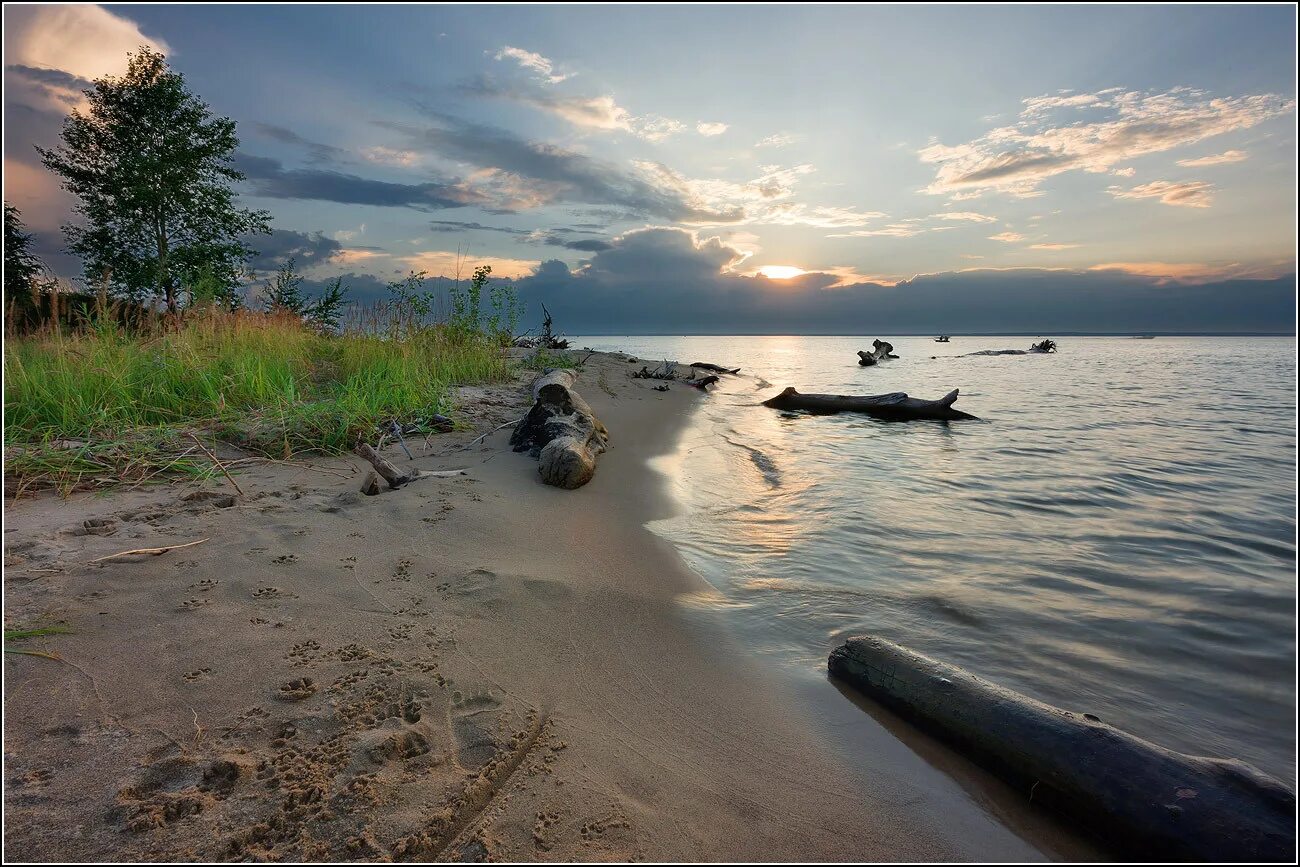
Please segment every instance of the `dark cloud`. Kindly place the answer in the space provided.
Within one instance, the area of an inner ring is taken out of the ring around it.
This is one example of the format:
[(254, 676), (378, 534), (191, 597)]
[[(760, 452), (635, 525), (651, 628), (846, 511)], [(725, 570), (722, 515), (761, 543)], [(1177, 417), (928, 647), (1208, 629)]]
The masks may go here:
[(459, 184), (438, 182), (418, 184), (403, 184), (372, 180), (335, 171), (311, 169), (286, 169), (278, 160), (239, 152), (235, 158), (235, 168), (245, 174), (254, 195), (272, 198), (317, 200), (386, 207), (405, 207), (421, 210), (456, 208), (483, 203), (484, 197)]
[(520, 243), (560, 247), (581, 252), (596, 252), (609, 249), (609, 242), (595, 238), (572, 240), (563, 236), (579, 234), (600, 234), (589, 229), (581, 229), (574, 227), (562, 227), (538, 230), (528, 230), (506, 227), (493, 227), (474, 222), (436, 220), (431, 222), (432, 231), (443, 233), (455, 233), (473, 231), (486, 231), (516, 236)]
[(306, 139), (295, 131), (275, 125), (257, 122), (252, 125), (266, 138), (298, 147), (307, 152), (309, 160), (313, 163), (347, 162), (347, 151), (335, 146)]
[(813, 272), (792, 280), (772, 281), (723, 270), (743, 255), (717, 239), (698, 241), (688, 232), (674, 229), (650, 229), (622, 235), (574, 272), (558, 260), (544, 262), (534, 275), (515, 281), (533, 319), (543, 301), (568, 333), (843, 333), (866, 321), (878, 333), (1011, 332), (1045, 333), (1158, 331), (1292, 332), (1295, 319), (1294, 277), (1270, 280), (1228, 280), (1201, 285), (1163, 284), (1156, 280), (1115, 271), (1078, 272), (1034, 269), (965, 271), (919, 276), (892, 286), (865, 282), (836, 288), (837, 275)]
[(248, 261), (250, 266), (255, 271), (275, 269), (292, 257), (297, 265), (303, 267), (327, 261), (342, 249), (341, 243), (318, 232), (306, 233), (283, 229), (274, 229), (270, 235), (255, 235), (244, 239), (258, 253)]
[(513, 201), (503, 207), (515, 210), (560, 202), (614, 206), (636, 215), (676, 221), (732, 222), (744, 217), (742, 208), (713, 211), (694, 206), (679, 190), (655, 185), (612, 164), (554, 145), (529, 141), (497, 127), (474, 123), (421, 106), (422, 112), (437, 125), (421, 127), (389, 122), (378, 124), (405, 135), (409, 147), (484, 169), (492, 169), (504, 176), (498, 179), (502, 194)]

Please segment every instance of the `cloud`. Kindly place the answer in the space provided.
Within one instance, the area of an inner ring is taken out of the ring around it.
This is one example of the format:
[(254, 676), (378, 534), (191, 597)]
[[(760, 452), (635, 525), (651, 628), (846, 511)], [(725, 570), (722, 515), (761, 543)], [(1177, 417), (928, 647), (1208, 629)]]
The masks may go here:
[(988, 223), (997, 222), (998, 218), (975, 212), (944, 212), (944, 213), (932, 215), (932, 219), (937, 219), (947, 221), (961, 221), (979, 223)]
[(1007, 231), (989, 237), (988, 239), (1006, 243), (1013, 243), (1025, 240), (1024, 235), (1015, 232)]
[(1293, 267), (1292, 263), (1284, 261), (1251, 265), (1240, 263), (1170, 263), (1158, 262), (1117, 262), (1097, 264), (1087, 270), (1097, 272), (1114, 272), (1153, 279), (1160, 285), (1183, 284), (1205, 284), (1218, 281), (1245, 280), (1269, 280), (1276, 279)]
[(1077, 248), (1082, 245), (1071, 243), (1037, 243), (1028, 245), (1028, 249), (1050, 251), (1057, 251)]
[(121, 75), (127, 70), (127, 55), (144, 45), (166, 54), (171, 52), (165, 43), (142, 33), (137, 24), (96, 5), (11, 5), (4, 10), (4, 55), (7, 64), (46, 70), (60, 70), (82, 80), (90, 80), (107, 75)]
[(482, 231), (505, 234), (515, 236), (520, 243), (560, 247), (581, 252), (597, 252), (608, 248), (609, 244), (598, 238), (584, 238), (574, 239), (567, 236), (601, 234), (590, 229), (565, 227), (530, 230), (506, 227), (488, 226), (475, 222), (436, 220), (431, 222), (432, 231), (443, 233), (457, 233), (473, 231)]
[(1177, 161), (1177, 165), (1185, 167), (1206, 167), (1234, 163), (1247, 160), (1247, 153), (1237, 150), (1228, 150), (1220, 154), (1181, 160)]
[(800, 137), (792, 134), (784, 133), (779, 133), (765, 137), (754, 144), (754, 148), (764, 148), (768, 147), (777, 148), (783, 148), (800, 140)]
[(474, 96), (508, 99), (553, 114), (582, 129), (609, 132), (626, 132), (652, 142), (660, 141), (686, 130), (686, 124), (674, 119), (651, 114), (638, 117), (622, 106), (610, 95), (587, 96), (558, 94), (548, 89), (518, 82), (498, 82), (487, 76), (479, 76), (462, 85), (460, 90)]
[(497, 61), (512, 60), (521, 67), (528, 70), (541, 80), (549, 84), (557, 84), (571, 77), (571, 74), (559, 74), (555, 72), (553, 62), (549, 59), (540, 54), (511, 46), (505, 46), (494, 55)]
[(1116, 270), (981, 269), (916, 276), (905, 280), (862, 279), (846, 283), (836, 269), (814, 269), (786, 280), (774, 281), (740, 272), (746, 254), (732, 244), (677, 228), (646, 228), (611, 238), (611, 247), (572, 269), (560, 261), (545, 261), (515, 284), (531, 315), (539, 315), (542, 301), (569, 333), (717, 333), (720, 329), (741, 333), (842, 333), (845, 322), (869, 320), (884, 333), (930, 333), (961, 321), (964, 331), (1049, 333), (1067, 331), (1292, 331), (1294, 319), (1293, 277), (1272, 275), (1275, 279), (1226, 279), (1198, 284)]
[(366, 160), (377, 164), (402, 168), (409, 168), (421, 163), (420, 155), (413, 151), (396, 149), (383, 146), (373, 146), (361, 150), (360, 155)]
[[(1039, 195), (1038, 186), (1045, 179), (1069, 171), (1106, 172), (1134, 158), (1162, 152), (1254, 126), (1294, 110), (1294, 100), (1270, 94), (1215, 98), (1200, 90), (1178, 88), (1165, 92), (1141, 92), (1112, 89), (1090, 94), (1036, 98), (1026, 101), (1026, 109), (1015, 125), (996, 128), (967, 143), (950, 147), (934, 141), (917, 153), (922, 161), (938, 165), (934, 179), (925, 191), (933, 194), (969, 196), (989, 191), (1021, 196)], [(1068, 122), (1053, 119), (1058, 109), (1092, 109), (1096, 117)]]
[(492, 267), (493, 278), (516, 278), (531, 275), (541, 263), (537, 260), (525, 260), (496, 257), (472, 256), (452, 251), (421, 251), (406, 256), (396, 257), (396, 261), (415, 271), (425, 271), (432, 277), (455, 278), (459, 272), (460, 279), (467, 279), (472, 270), (481, 265), (488, 265)]
[(734, 221), (744, 215), (740, 209), (712, 210), (689, 200), (681, 190), (648, 181), (642, 174), (628, 172), (613, 164), (555, 145), (529, 141), (505, 130), (445, 115), (425, 108), (425, 112), (436, 124), (422, 127), (386, 122), (379, 125), (405, 135), (408, 147), (481, 168), (471, 180), (473, 189), (497, 201), (500, 210), (520, 210), (562, 202), (615, 207), (639, 216), (676, 221)]
[(257, 253), (249, 261), (250, 267), (256, 271), (276, 269), (290, 258), (294, 258), (299, 266), (308, 267), (328, 261), (337, 257), (343, 249), (340, 242), (325, 236), (322, 232), (306, 233), (285, 229), (274, 229), (270, 235), (255, 235), (244, 239)]
[(1116, 199), (1135, 199), (1158, 198), (1161, 203), (1172, 206), (1203, 208), (1211, 207), (1215, 186), (1205, 181), (1192, 181), (1178, 182), (1160, 180), (1126, 189), (1113, 186), (1107, 189)]
[(403, 184), (372, 180), (341, 172), (310, 169), (286, 169), (278, 160), (241, 153), (235, 154), (235, 168), (245, 174), (253, 195), (271, 198), (332, 201), (340, 203), (389, 207), (404, 207), (422, 210), (453, 208), (488, 203), (488, 198), (461, 183), (434, 182), (419, 184)]
[(306, 139), (295, 131), (271, 124), (256, 122), (252, 125), (266, 138), (298, 147), (306, 151), (311, 163), (325, 163), (346, 161), (347, 152), (342, 148)]
[(699, 134), (706, 137), (712, 137), (720, 135), (726, 132), (729, 128), (728, 124), (719, 122), (706, 122), (702, 121), (697, 123), (696, 129)]

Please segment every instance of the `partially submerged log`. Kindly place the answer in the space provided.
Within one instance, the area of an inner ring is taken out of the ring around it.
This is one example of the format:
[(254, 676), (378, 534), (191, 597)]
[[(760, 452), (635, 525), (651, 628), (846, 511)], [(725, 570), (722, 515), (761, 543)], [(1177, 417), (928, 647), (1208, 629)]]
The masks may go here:
[(684, 381), (685, 384), (698, 388), (703, 391), (707, 390), (707, 386), (719, 381), (718, 375), (708, 375), (685, 380)]
[(1027, 350), (1008, 349), (1004, 350), (985, 350), (965, 354), (971, 356), (990, 356), (1013, 355), (1044, 354), (1057, 352), (1057, 345), (1053, 339), (1045, 339), (1034, 344)]
[(881, 361), (891, 358), (898, 358), (898, 356), (893, 354), (893, 345), (875, 338), (873, 341), (873, 348), (870, 352), (864, 351), (858, 351), (859, 363), (862, 366), (875, 366)]
[(605, 450), (608, 440), (608, 432), (585, 401), (573, 388), (578, 373), (569, 369), (554, 369), (544, 373), (535, 380), (533, 386), (534, 405), (516, 427), (510, 441), (515, 451), (527, 451), (539, 460), (539, 471), (545, 483), (569, 489), (580, 487), (591, 479), (595, 472), (596, 457)]
[(689, 365), (694, 368), (698, 368), (720, 374), (730, 374), (735, 375), (739, 374), (741, 368), (727, 368), (712, 363), (696, 362)]
[(841, 412), (858, 412), (889, 420), (906, 420), (921, 419), (946, 420), (977, 419), (972, 415), (952, 408), (960, 392), (956, 388), (938, 400), (928, 400), (913, 398), (901, 392), (870, 396), (855, 396), (820, 394), (802, 394), (793, 387), (788, 387), (778, 395), (764, 402), (765, 406), (783, 410), (801, 410), (816, 414), (833, 414)]
[(884, 640), (867, 636), (851, 638), (829, 655), (829, 672), (859, 689), (869, 697), (960, 748), (1046, 805), (1071, 815), (1110, 841), (1158, 860), (1294, 862), (1296, 801), (1290, 788), (1243, 762), (1190, 756), (1168, 750), (1103, 723), (1094, 715), (1069, 712), (1037, 701)]

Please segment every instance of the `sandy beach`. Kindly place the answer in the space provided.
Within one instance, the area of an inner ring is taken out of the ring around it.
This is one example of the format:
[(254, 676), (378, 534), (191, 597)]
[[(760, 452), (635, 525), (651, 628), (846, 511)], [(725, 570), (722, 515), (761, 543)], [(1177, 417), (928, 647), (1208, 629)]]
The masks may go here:
[[(73, 631), (30, 644), (60, 657), (5, 656), (5, 857), (18, 860), (799, 860), (1032, 860), (1087, 856), (1091, 851), (932, 744), (841, 696), (805, 695), (780, 682), (721, 628), (703, 631), (678, 600), (708, 590), (669, 544), (643, 527), (674, 508), (648, 459), (673, 451), (702, 393), (678, 384), (660, 393), (621, 355), (590, 357), (578, 386), (612, 434), (593, 482), (574, 492), (544, 486), (530, 457), (510, 452), (506, 428), (473, 445), (476, 436), (524, 414), (529, 376), (502, 387), (461, 389), (462, 417), (476, 428), (410, 443), (421, 470), (466, 469), (464, 476), (426, 477), (371, 498), (358, 493), (363, 463), (354, 458), (251, 464), (236, 476), (242, 497), (225, 481), (5, 503), (5, 625), (63, 624)], [(89, 562), (123, 550), (200, 541), (165, 554)], [(395, 446), (384, 453), (400, 465), (407, 457)]]

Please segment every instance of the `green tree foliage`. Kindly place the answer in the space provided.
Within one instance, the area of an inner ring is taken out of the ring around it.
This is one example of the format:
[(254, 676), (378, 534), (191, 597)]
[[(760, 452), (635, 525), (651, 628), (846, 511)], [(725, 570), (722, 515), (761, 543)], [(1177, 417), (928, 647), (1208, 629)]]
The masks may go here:
[(278, 311), (301, 315), (305, 314), (309, 303), (301, 288), (303, 277), (295, 271), (295, 258), (289, 258), (265, 284), (264, 304), (268, 311)]
[(342, 277), (336, 277), (326, 285), (320, 297), (310, 303), (306, 311), (306, 319), (313, 327), (323, 332), (338, 332), (343, 309), (346, 303), (347, 288), (343, 286)]
[(75, 109), (64, 123), (60, 148), (38, 149), (47, 168), (61, 176), (63, 187), (77, 197), (82, 224), (63, 227), (69, 249), (82, 257), (85, 273), (92, 284), (108, 273), (114, 290), (133, 299), (162, 298), (170, 311), (178, 308), (179, 288), (207, 269), (204, 279), (232, 290), (237, 286), (247, 257), (253, 252), (241, 239), (251, 233), (268, 233), (268, 213), (236, 208), (231, 184), (244, 178), (231, 164), (238, 142), (233, 119), (214, 117), (205, 103), (186, 88), (182, 75), (169, 69), (164, 56), (145, 47), (131, 56), (125, 76), (99, 78), (85, 93), (89, 104), (85, 113)]
[(3, 277), (4, 308), (25, 320), (37, 305), (37, 296), (45, 267), (31, 251), (31, 235), (27, 232), (18, 209), (6, 202), (4, 206)]

